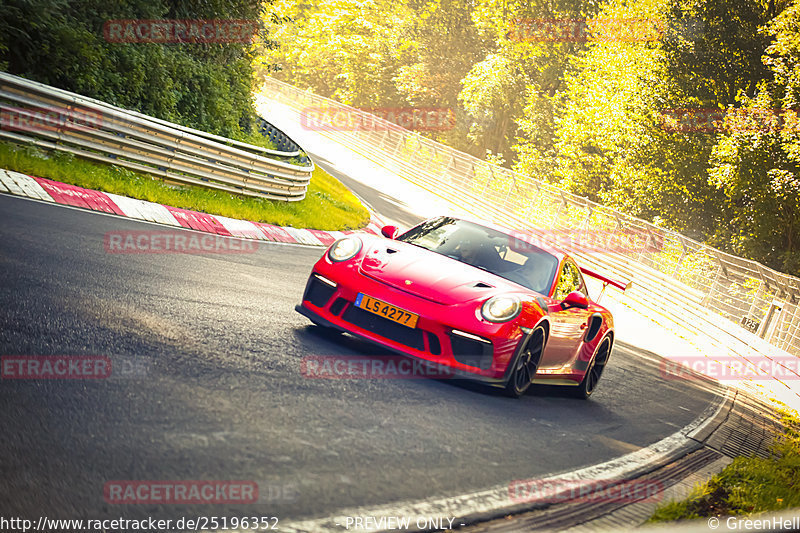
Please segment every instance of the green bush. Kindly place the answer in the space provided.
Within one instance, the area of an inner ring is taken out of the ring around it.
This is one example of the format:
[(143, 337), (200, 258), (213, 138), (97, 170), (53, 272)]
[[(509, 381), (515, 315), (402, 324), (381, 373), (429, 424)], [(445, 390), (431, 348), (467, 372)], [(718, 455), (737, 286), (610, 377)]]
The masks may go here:
[(104, 24), (109, 21), (123, 19), (245, 19), (258, 25), (261, 39), (265, 38), (261, 12), (266, 4), (244, 0), (169, 1), (161, 0), (4, 0), (0, 22), (0, 68), (8, 72), (163, 119), (227, 137), (239, 138), (253, 131), (255, 118), (251, 97), (253, 79), (252, 62), (252, 45), (245, 43), (177, 43), (173, 44), (108, 42), (103, 33)]

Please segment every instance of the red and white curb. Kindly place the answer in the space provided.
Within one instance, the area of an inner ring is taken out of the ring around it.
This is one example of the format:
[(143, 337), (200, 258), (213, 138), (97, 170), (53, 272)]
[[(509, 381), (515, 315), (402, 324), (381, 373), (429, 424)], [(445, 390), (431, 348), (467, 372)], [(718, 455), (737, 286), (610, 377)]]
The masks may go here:
[(15, 171), (0, 169), (0, 192), (49, 202), (92, 210), (145, 221), (210, 233), (222, 236), (264, 241), (319, 246), (327, 246), (344, 235), (356, 232), (379, 234), (382, 224), (373, 213), (369, 225), (364, 229), (353, 231), (328, 231), (277, 226), (259, 222), (253, 222), (193, 211), (79, 187), (47, 179), (26, 175)]

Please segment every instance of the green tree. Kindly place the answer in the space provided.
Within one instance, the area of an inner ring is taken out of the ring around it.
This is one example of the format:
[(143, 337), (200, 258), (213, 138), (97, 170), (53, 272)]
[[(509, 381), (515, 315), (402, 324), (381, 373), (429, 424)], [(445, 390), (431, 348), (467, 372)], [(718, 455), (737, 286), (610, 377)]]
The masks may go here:
[[(518, 138), (523, 136), (522, 149), (530, 155), (553, 152), (553, 98), (560, 89), (571, 59), (587, 45), (581, 37), (561, 39), (556, 36), (560, 30), (575, 27), (599, 10), (599, 1), (563, 0), (555, 2), (528, 2), (497, 0), (481, 0), (476, 4), (473, 16), (476, 26), (488, 45), (486, 58), (475, 65), (462, 82), (463, 89), (459, 98), (465, 111), (472, 120), (468, 138), (477, 147), (476, 156), (487, 150), (500, 153), (513, 164), (519, 151)], [(530, 173), (540, 178), (547, 164)], [(550, 30), (537, 33), (537, 28), (549, 26)], [(480, 94), (483, 86), (487, 94)], [(528, 166), (525, 170), (535, 170)]]
[[(552, 96), (538, 87), (530, 87), (524, 115), (519, 121), (522, 133), (515, 148), (519, 156), (515, 169), (556, 183), (576, 193), (620, 207), (638, 210), (639, 202), (631, 200), (630, 193), (646, 188), (654, 173), (641, 165), (645, 153), (654, 136), (659, 134), (657, 109), (665, 90), (661, 62), (663, 55), (657, 42), (626, 42), (601, 33), (604, 21), (620, 19), (662, 20), (658, 1), (639, 5), (636, 9), (615, 9), (609, 6), (586, 22), (590, 29), (587, 47), (570, 56), (570, 63)], [(627, 189), (625, 196), (619, 196), (620, 189)]]
[(513, 134), (516, 129), (515, 118), (519, 115), (524, 99), (524, 80), (521, 75), (521, 70), (505, 57), (491, 53), (484, 61), (476, 63), (462, 81), (463, 87), (458, 97), (461, 108), (473, 119), (466, 137), (473, 145), (495, 153), (508, 155), (513, 137), (507, 134), (510, 129)]
[[(247, 0), (207, 0), (200, 2), (185, 0), (123, 0), (116, 2), (93, 0), (3, 0), (0, 24), (0, 63), (8, 72), (196, 128), (227, 136), (239, 136), (251, 130), (255, 119), (251, 98), (253, 79), (253, 46), (245, 43), (177, 43), (171, 44), (110, 42), (104, 38), (103, 27), (107, 21), (122, 19), (247, 19), (259, 25), (264, 5)], [(261, 40), (268, 39), (261, 28)]]
[(714, 240), (727, 245), (734, 252), (755, 258), (775, 268), (800, 275), (800, 123), (797, 112), (800, 80), (800, 4), (794, 4), (779, 15), (765, 27), (765, 34), (774, 37), (773, 43), (767, 48), (763, 63), (770, 69), (771, 77), (760, 85), (758, 94), (754, 98), (746, 100), (743, 108), (730, 111), (725, 121), (726, 134), (722, 136), (713, 153), (709, 182), (725, 193), (727, 210), (731, 213), (731, 223), (720, 228)]
[[(662, 31), (662, 39), (637, 43), (593, 39), (586, 50), (575, 55), (561, 91), (555, 99), (552, 150), (538, 141), (549, 133), (539, 122), (528, 117), (544, 114), (536, 100), (529, 101), (520, 124), (529, 137), (522, 137), (516, 147), (520, 156), (516, 168), (553, 181), (572, 191), (703, 240), (726, 247), (719, 228), (728, 226), (731, 213), (724, 190), (708, 180), (708, 167), (717, 138), (716, 132), (668, 129), (665, 117), (688, 112), (705, 116), (704, 109), (722, 109), (754, 91), (765, 70), (759, 59), (768, 39), (758, 33), (759, 21), (767, 20), (770, 7), (744, 0), (655, 0), (633, 4), (619, 2), (606, 4), (597, 19), (651, 19)], [(729, 56), (736, 67), (732, 73), (723, 60)]]

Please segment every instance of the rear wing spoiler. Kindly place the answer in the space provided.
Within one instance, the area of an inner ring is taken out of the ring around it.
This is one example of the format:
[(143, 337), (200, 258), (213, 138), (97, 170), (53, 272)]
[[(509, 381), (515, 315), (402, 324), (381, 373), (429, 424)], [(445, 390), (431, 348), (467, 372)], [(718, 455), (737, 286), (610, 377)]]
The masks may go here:
[(580, 271), (584, 274), (593, 278), (600, 280), (603, 284), (603, 290), (605, 290), (606, 286), (610, 285), (624, 292), (627, 289), (631, 287), (633, 282), (631, 281), (624, 282), (622, 281), (613, 280), (605, 276), (594, 271), (584, 267), (580, 267)]

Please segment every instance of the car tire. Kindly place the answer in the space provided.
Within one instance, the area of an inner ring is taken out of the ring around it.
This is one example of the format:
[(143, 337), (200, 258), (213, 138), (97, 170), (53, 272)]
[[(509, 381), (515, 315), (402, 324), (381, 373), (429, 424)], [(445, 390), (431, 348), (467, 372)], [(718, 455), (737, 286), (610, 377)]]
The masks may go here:
[(579, 386), (574, 388), (569, 389), (573, 396), (580, 399), (588, 399), (594, 391), (608, 361), (613, 345), (611, 337), (607, 336), (601, 342)]
[(545, 328), (540, 325), (533, 330), (528, 337), (522, 350), (514, 362), (514, 367), (511, 372), (507, 383), (504, 390), (507, 395), (514, 398), (519, 398), (525, 394), (529, 388), (537, 371), (543, 353), (546, 340)]

